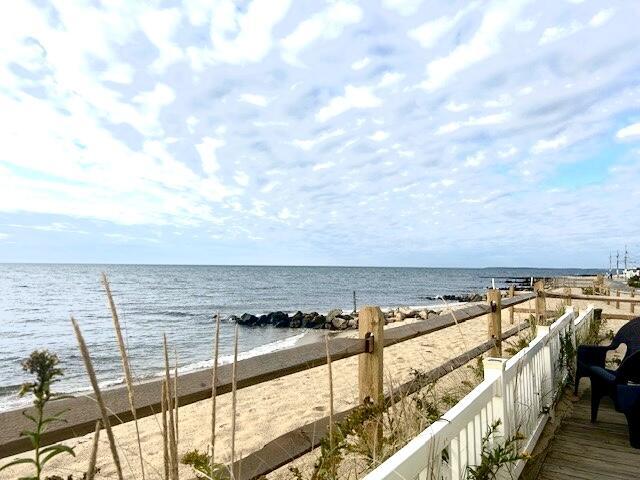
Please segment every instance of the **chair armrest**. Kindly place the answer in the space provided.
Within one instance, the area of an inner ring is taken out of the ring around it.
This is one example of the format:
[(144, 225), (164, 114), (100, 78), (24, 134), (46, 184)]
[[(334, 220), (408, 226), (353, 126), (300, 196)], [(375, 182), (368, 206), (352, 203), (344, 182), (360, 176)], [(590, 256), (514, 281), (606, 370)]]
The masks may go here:
[(589, 370), (589, 375), (591, 379), (597, 378), (609, 384), (613, 385), (616, 383), (617, 377), (614, 373), (606, 369), (596, 366), (592, 366)]
[(584, 345), (579, 345), (577, 352), (577, 361), (588, 366), (593, 366), (604, 367), (606, 358), (606, 353), (613, 348), (610, 346)]
[(640, 385), (618, 385), (616, 391), (616, 397), (615, 402), (617, 410), (623, 413), (640, 412)]

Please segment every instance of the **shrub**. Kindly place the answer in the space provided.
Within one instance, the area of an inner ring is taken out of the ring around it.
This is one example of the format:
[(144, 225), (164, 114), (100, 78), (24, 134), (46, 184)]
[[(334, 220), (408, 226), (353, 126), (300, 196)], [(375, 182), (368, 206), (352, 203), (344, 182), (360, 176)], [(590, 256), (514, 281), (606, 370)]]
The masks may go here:
[(206, 453), (195, 449), (184, 453), (180, 461), (183, 464), (191, 466), (196, 472), (203, 475), (196, 474), (196, 478), (200, 480), (208, 479), (219, 480), (226, 480), (231, 478), (229, 470), (224, 464), (214, 463), (212, 468), (210, 456)]
[(506, 439), (505, 443), (496, 442), (492, 442), (492, 437), (500, 425), (500, 419), (489, 426), (489, 428), (482, 440), (481, 463), (476, 466), (467, 466), (466, 478), (472, 480), (489, 480), (496, 479), (499, 471), (502, 466), (511, 464), (519, 460), (529, 459), (529, 455), (525, 453), (519, 453), (518, 443), (525, 438), (521, 434), (517, 434), (513, 437)]
[(636, 288), (640, 288), (640, 276), (636, 275), (634, 276), (632, 276), (628, 281), (628, 285), (631, 287)]
[(24, 383), (19, 392), (20, 397), (30, 393), (34, 396), (33, 404), (36, 410), (35, 416), (24, 411), (23, 415), (33, 422), (35, 429), (22, 432), (21, 436), (28, 437), (35, 451), (34, 458), (22, 458), (16, 459), (1, 467), (0, 471), (12, 466), (20, 464), (33, 464), (35, 471), (33, 476), (25, 478), (40, 480), (44, 466), (57, 455), (65, 453), (75, 456), (73, 448), (63, 445), (51, 445), (41, 448), (41, 440), (49, 425), (55, 422), (65, 422), (63, 416), (66, 410), (59, 411), (51, 416), (45, 417), (44, 410), (47, 403), (54, 398), (64, 398), (59, 395), (51, 392), (51, 385), (59, 380), (64, 372), (58, 367), (59, 361), (57, 355), (46, 350), (37, 350), (32, 352), (30, 356), (22, 362), (22, 370), (36, 376), (34, 381)]

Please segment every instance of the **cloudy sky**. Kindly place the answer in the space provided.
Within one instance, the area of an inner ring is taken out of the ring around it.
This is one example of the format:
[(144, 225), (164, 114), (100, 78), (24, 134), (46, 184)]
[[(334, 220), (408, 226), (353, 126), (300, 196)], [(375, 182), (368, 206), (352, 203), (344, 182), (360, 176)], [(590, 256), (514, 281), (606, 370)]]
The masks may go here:
[(469, 266), (607, 266), (610, 249), (640, 249), (640, 3), (636, 1), (509, 1), (361, 0), (145, 1), (13, 0), (0, 17), (0, 261), (250, 264)]

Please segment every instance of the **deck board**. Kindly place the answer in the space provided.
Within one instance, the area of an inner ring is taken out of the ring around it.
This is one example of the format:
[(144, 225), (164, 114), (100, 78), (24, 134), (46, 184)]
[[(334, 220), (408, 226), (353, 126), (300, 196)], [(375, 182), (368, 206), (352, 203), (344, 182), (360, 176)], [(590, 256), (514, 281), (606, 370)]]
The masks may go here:
[(566, 479), (570, 480), (589, 479), (615, 480), (640, 478), (640, 450), (629, 447), (627, 424), (624, 415), (616, 412), (610, 400), (604, 399), (601, 404), (597, 424), (590, 423), (590, 392), (585, 392), (569, 416), (564, 419), (555, 434), (538, 477), (544, 480), (553, 480)]

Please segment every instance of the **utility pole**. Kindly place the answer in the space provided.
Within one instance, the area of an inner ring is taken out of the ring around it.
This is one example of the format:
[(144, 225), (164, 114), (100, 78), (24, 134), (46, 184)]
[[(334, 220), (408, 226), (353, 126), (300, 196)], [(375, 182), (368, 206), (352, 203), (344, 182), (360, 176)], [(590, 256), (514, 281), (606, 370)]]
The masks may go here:
[(624, 268), (626, 272), (627, 269), (627, 264), (628, 254), (627, 245), (625, 245), (624, 263)]
[(617, 250), (616, 259), (616, 276), (620, 275), (619, 274), (619, 250)]
[(609, 273), (611, 273), (612, 267), (612, 254), (610, 251), (609, 260)]

